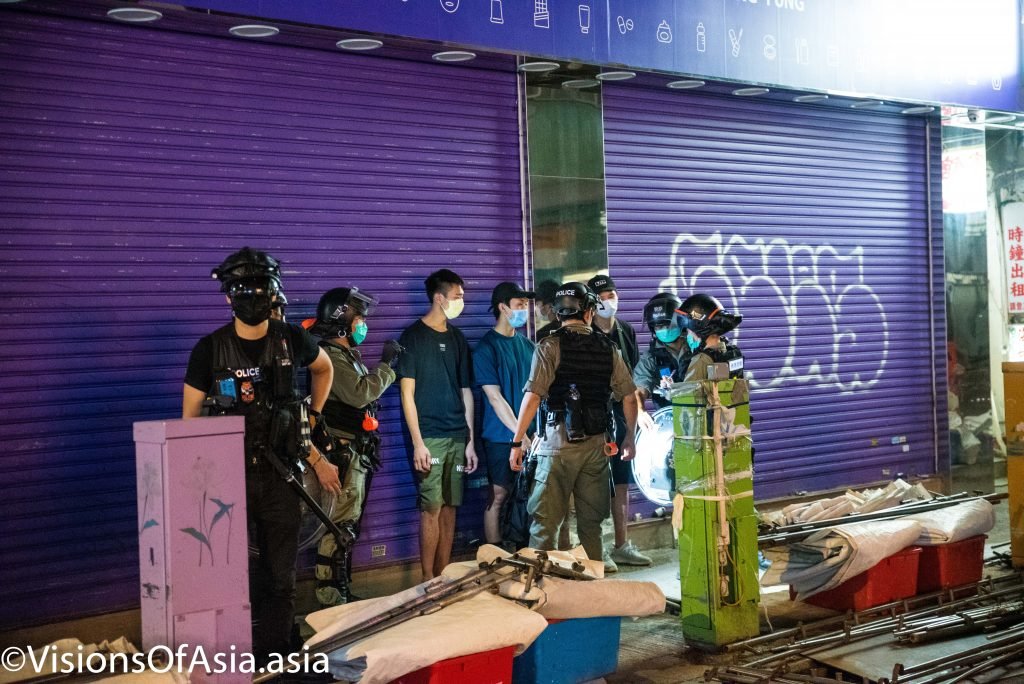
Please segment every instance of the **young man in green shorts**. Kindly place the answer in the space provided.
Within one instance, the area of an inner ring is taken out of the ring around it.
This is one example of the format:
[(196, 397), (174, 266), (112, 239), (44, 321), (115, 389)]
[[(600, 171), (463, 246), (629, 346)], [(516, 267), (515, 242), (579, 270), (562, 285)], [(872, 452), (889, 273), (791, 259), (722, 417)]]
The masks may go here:
[(473, 378), (469, 347), (463, 334), (449, 322), (462, 312), (464, 301), (463, 280), (449, 269), (440, 269), (426, 278), (425, 287), (431, 309), (403, 332), (399, 342), (405, 349), (398, 366), (403, 413), (413, 449), (412, 459), (419, 490), (420, 528), (420, 557), (423, 580), (438, 576), (450, 560), (455, 528), (456, 509), (462, 502), (464, 473), (473, 473), (478, 465), (473, 443), (474, 407), (472, 392)]

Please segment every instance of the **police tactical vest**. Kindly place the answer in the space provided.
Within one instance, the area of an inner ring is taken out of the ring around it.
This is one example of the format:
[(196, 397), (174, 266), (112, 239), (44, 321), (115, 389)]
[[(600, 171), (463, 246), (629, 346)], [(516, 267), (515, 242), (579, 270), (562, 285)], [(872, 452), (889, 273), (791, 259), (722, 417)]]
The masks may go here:
[(719, 348), (701, 350), (711, 358), (714, 363), (729, 363), (730, 372), (728, 377), (743, 377), (743, 355), (738, 347), (725, 338), (721, 338), (726, 348), (723, 350)]
[[(587, 434), (602, 434), (608, 427), (609, 402), (611, 398), (611, 380), (616, 349), (613, 342), (603, 334), (574, 332), (571, 327), (564, 327), (552, 334), (558, 338), (560, 347), (560, 361), (546, 399), (546, 411), (564, 412), (570, 388), (574, 384), (579, 393), (581, 406), (592, 420), (588, 420)], [(603, 420), (597, 421), (592, 419), (603, 415)]]
[(287, 324), (271, 319), (263, 353), (255, 365), (245, 353), (234, 330), (234, 323), (229, 323), (213, 333), (213, 385), (208, 392), (208, 396), (218, 401), (219, 413), (226, 415), (243, 415), (245, 419), (245, 450), (248, 464), (260, 458), (271, 446), (272, 424), (281, 408), (296, 401), (294, 378), (294, 355), (290, 347)]
[[(358, 435), (366, 432), (363, 426), (363, 420), (368, 410), (372, 413), (376, 413), (377, 401), (372, 402), (362, 407), (355, 407), (333, 398), (328, 398), (322, 411), (329, 427), (353, 435)], [(344, 350), (349, 361), (354, 367), (360, 377), (367, 375), (368, 371), (364, 364), (358, 361), (353, 352), (338, 345), (323, 340), (319, 345), (326, 348), (331, 347)], [(332, 361), (335, 355), (331, 355)]]

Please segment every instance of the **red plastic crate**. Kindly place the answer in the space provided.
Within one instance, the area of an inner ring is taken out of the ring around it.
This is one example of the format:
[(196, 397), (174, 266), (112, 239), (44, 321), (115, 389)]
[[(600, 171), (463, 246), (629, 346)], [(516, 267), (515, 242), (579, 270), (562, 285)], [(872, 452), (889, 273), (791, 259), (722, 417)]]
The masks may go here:
[(392, 682), (392, 684), (509, 684), (512, 680), (512, 669), (515, 646), (502, 648), (440, 661), (429, 666), (406, 674)]
[(956, 542), (934, 546), (925, 546), (920, 557), (918, 573), (918, 593), (926, 593), (978, 582), (982, 577), (984, 561), (984, 551), (986, 535), (979, 535)]
[(922, 552), (921, 547), (911, 546), (886, 558), (865, 572), (850, 579), (834, 588), (814, 595), (806, 599), (806, 603), (838, 611), (854, 610), (859, 611), (916, 595), (919, 560)]

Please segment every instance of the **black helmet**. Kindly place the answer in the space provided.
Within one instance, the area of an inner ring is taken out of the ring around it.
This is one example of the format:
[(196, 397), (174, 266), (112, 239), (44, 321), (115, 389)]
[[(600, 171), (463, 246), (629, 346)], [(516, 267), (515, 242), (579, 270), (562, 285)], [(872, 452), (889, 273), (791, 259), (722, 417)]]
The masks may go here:
[(318, 303), (316, 319), (309, 329), (311, 333), (326, 339), (346, 336), (352, 332), (351, 326), (354, 316), (366, 317), (377, 302), (375, 298), (355, 287), (349, 288), (342, 287), (332, 289), (323, 294)]
[(719, 301), (715, 297), (702, 293), (698, 293), (687, 298), (680, 307), (681, 319), (686, 328), (692, 331), (703, 340), (712, 335), (722, 335), (736, 328), (742, 322), (742, 314), (735, 314), (725, 311)]
[(230, 255), (218, 266), (211, 271), (211, 276), (221, 282), (221, 291), (230, 294), (232, 287), (239, 283), (261, 287), (276, 292), (280, 290), (281, 283), (279, 262), (267, 253), (244, 246), (242, 249)]
[(289, 303), (287, 297), (283, 291), (278, 291), (271, 307), (275, 309), (279, 308), (283, 310), (287, 307)]
[(588, 310), (596, 307), (599, 301), (597, 296), (582, 282), (575, 281), (564, 283), (559, 286), (554, 295), (553, 307), (558, 317), (571, 317), (580, 316)]
[[(653, 334), (658, 324), (670, 323), (678, 316), (677, 311), (682, 305), (681, 300), (674, 294), (667, 292), (660, 292), (652, 297), (644, 307), (643, 312), (643, 320)], [(684, 327), (680, 323), (680, 328)]]

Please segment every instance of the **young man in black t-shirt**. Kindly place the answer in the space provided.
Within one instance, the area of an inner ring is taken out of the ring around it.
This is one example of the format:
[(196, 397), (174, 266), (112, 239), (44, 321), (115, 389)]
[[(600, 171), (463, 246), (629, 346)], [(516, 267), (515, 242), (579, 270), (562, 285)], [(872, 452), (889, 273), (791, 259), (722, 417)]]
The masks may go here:
[[(231, 322), (200, 340), (192, 351), (185, 378), (182, 416), (187, 419), (201, 416), (207, 396), (215, 400), (216, 413), (245, 416), (246, 503), (249, 524), (254, 528), (259, 555), (250, 578), (250, 599), (258, 627), (254, 635), (254, 653), (262, 662), (271, 654), (289, 654), (294, 615), (295, 571), (300, 523), (300, 499), (274, 466), (272, 456), (289, 466), (288, 454), (280, 453), (269, 427), (271, 419), (295, 400), (293, 368), (309, 367), (311, 382), (311, 408), (320, 411), (330, 390), (333, 369), (329, 359), (311, 336), (299, 327), (270, 319), (271, 309), (281, 281), (278, 261), (265, 253), (245, 248), (233, 254), (212, 273), (221, 282), (234, 316)], [(313, 448), (308, 460), (325, 491), (340, 493), (338, 469)]]
[(455, 528), (456, 509), (462, 503), (463, 473), (473, 473), (478, 465), (473, 443), (474, 407), (472, 392), (473, 378), (469, 347), (461, 331), (449, 322), (462, 312), (464, 303), (463, 280), (449, 269), (440, 269), (425, 280), (426, 293), (431, 304), (429, 312), (405, 330), (399, 341), (406, 351), (400, 358), (398, 366), (403, 413), (413, 448), (413, 465), (418, 484), (420, 516), (420, 560), (424, 580), (438, 576), (450, 560)]

